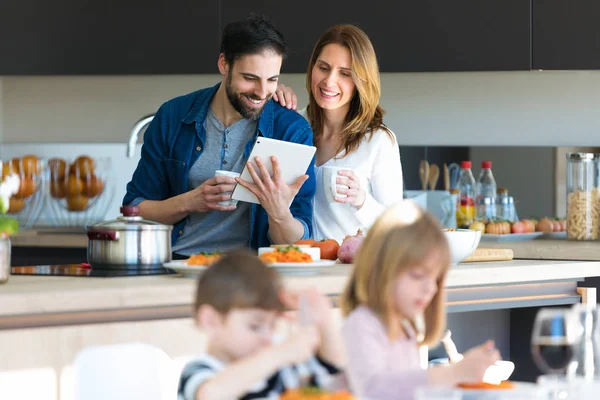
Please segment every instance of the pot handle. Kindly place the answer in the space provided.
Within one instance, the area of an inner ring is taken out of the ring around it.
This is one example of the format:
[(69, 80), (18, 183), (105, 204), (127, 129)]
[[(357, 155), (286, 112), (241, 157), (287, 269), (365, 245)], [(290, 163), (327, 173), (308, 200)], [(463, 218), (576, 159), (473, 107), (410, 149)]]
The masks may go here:
[(115, 231), (96, 230), (92, 230), (87, 232), (88, 239), (91, 240), (116, 241), (119, 239), (119, 232)]

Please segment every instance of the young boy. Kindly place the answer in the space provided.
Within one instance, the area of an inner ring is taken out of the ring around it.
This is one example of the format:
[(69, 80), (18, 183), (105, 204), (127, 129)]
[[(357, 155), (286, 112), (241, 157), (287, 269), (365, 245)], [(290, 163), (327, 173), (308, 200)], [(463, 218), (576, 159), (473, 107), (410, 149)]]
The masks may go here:
[(276, 271), (266, 266), (255, 256), (245, 253), (232, 253), (224, 257), (209, 268), (199, 279), (195, 307), (196, 322), (207, 334), (207, 346), (205, 354), (185, 366), (179, 379), (178, 400), (217, 400), (278, 398), (279, 394), (298, 387), (306, 381), (302, 370), (310, 372), (310, 386), (323, 386), (332, 375), (339, 372), (338, 367), (342, 365), (341, 344), (329, 313), (331, 309), (329, 300), (315, 291), (302, 292), (302, 296), (310, 323), (303, 323), (284, 341), (274, 344), (272, 340), (276, 323), (284, 308), (296, 308), (298, 296), (282, 292), (282, 285)]

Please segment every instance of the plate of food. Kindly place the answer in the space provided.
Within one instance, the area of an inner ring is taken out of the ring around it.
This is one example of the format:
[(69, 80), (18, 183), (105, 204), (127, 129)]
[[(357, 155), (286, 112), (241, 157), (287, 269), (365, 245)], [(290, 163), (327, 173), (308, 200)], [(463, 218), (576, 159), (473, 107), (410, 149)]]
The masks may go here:
[(313, 275), (318, 273), (322, 268), (334, 265), (336, 261), (330, 260), (314, 259), (310, 252), (307, 252), (307, 249), (293, 245), (287, 246), (279, 246), (270, 251), (262, 252), (259, 256), (264, 263), (270, 267), (276, 268), (282, 275)]
[(163, 264), (164, 267), (171, 269), (185, 276), (192, 277), (196, 277), (209, 267), (212, 264), (220, 259), (222, 255), (219, 253), (209, 253), (203, 252), (203, 253), (192, 255), (188, 259), (180, 260), (174, 260)]

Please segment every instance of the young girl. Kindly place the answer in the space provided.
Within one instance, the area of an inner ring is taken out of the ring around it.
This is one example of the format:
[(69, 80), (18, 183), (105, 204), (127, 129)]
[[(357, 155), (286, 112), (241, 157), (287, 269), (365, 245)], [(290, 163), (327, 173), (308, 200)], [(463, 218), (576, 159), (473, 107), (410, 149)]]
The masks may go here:
[[(443, 232), (432, 216), (422, 211), (410, 201), (406, 201), (389, 209), (378, 219), (369, 232), (358, 255), (352, 276), (342, 296), (342, 313), (347, 317), (342, 331), (347, 354), (347, 371), (350, 385), (355, 395), (381, 400), (413, 399), (414, 389), (419, 386), (430, 385), (454, 386), (459, 383), (480, 382), (487, 368), (499, 359), (499, 353), (490, 341), (465, 353), (462, 362), (446, 367), (437, 367), (426, 370), (420, 368), (418, 345), (434, 345), (440, 338), (445, 327), (444, 282), (450, 263), (449, 248)], [(420, 330), (421, 322), (424, 318), (425, 328)]]

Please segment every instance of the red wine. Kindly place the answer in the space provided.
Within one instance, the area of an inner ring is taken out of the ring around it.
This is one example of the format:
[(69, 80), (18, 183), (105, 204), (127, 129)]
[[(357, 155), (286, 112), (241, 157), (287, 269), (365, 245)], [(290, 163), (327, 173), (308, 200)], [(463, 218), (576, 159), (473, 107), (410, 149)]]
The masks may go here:
[(532, 343), (532, 354), (537, 361), (551, 371), (564, 371), (573, 358), (573, 347), (564, 340), (564, 338), (553, 338), (539, 338), (536, 343)]

